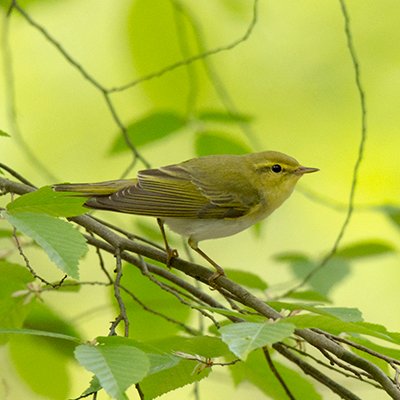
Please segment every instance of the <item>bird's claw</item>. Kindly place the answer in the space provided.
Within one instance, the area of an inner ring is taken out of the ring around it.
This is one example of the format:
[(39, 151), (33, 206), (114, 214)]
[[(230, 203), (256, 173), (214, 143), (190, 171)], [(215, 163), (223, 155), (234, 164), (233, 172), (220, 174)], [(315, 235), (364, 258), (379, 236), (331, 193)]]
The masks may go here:
[(169, 248), (169, 246), (166, 250), (167, 256), (166, 262), (166, 266), (170, 269), (172, 267), (171, 264), (172, 260), (175, 258), (179, 257), (178, 251), (175, 249)]

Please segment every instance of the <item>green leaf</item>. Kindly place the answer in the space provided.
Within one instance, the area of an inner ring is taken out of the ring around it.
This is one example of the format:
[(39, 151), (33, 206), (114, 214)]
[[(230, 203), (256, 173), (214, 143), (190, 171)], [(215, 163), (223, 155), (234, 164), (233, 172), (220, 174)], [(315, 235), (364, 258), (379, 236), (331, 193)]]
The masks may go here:
[(396, 250), (391, 244), (384, 242), (380, 240), (367, 240), (360, 242), (354, 243), (345, 247), (341, 248), (335, 255), (335, 257), (339, 257), (351, 260), (363, 257), (368, 257), (385, 254), (392, 253)]
[[(9, 337), (4, 335), (12, 332), (5, 332), (4, 329), (12, 329), (22, 327), (23, 322), (27, 315), (31, 306), (30, 301), (27, 301), (27, 296), (29, 292), (27, 289), (27, 284), (33, 281), (34, 279), (27, 269), (17, 264), (10, 263), (6, 261), (0, 261), (0, 343), (4, 343)], [(16, 296), (18, 292), (22, 293), (26, 292), (26, 295)]]
[(95, 375), (91, 379), (89, 387), (82, 393), (81, 397), (84, 398), (92, 394), (101, 390), (102, 390), (102, 387), (99, 381)]
[[(350, 267), (345, 259), (339, 258), (334, 258), (327, 263), (321, 271), (320, 271), (311, 278), (308, 283), (314, 290), (325, 296), (350, 273)], [(300, 280), (306, 276), (319, 265), (318, 262), (312, 260), (307, 256), (302, 253), (290, 252), (292, 253), (285, 253), (275, 256), (275, 260), (289, 263), (290, 268), (295, 276)]]
[[(201, 309), (207, 310), (220, 315), (226, 316), (230, 316), (238, 318), (250, 322), (265, 322), (265, 317), (259, 315), (255, 315), (252, 311), (248, 314), (241, 312), (229, 309), (212, 307), (210, 306), (200, 306)], [(218, 334), (218, 330), (214, 325), (209, 326), (209, 331), (215, 334)], [(227, 321), (223, 321), (219, 323), (224, 325), (224, 323), (228, 324), (231, 323)]]
[[(76, 343), (80, 341), (80, 335), (73, 325), (73, 324), (61, 316), (60, 311), (56, 312), (43, 302), (35, 302), (32, 306), (24, 322), (23, 327), (36, 332), (46, 332), (46, 335), (39, 335), (48, 345), (53, 346), (56, 350), (61, 352), (66, 355), (71, 357)], [(50, 334), (54, 332), (55, 336)]]
[[(178, 131), (184, 127), (186, 120), (180, 115), (171, 111), (159, 111), (148, 115), (140, 119), (130, 123), (127, 128), (127, 133), (131, 142), (136, 148), (162, 139)], [(115, 154), (130, 150), (125, 141), (122, 133), (118, 133), (110, 149), (110, 154)]]
[(151, 342), (150, 344), (167, 353), (182, 352), (192, 354), (196, 354), (206, 358), (227, 357), (232, 356), (232, 354), (225, 343), (218, 337), (203, 335), (205, 336), (182, 337), (184, 336), (174, 336)]
[(211, 371), (209, 367), (201, 372), (196, 372), (197, 363), (189, 360), (181, 360), (178, 364), (169, 369), (165, 369), (159, 372), (146, 377), (139, 383), (142, 390), (146, 395), (146, 399), (151, 400), (171, 391), (201, 380), (209, 375)]
[[(377, 344), (368, 339), (358, 336), (353, 335), (347, 338), (350, 339), (350, 340), (367, 348), (376, 352), (398, 360), (400, 360), (400, 349), (395, 349), (380, 345)], [(376, 357), (375, 359), (375, 363), (377, 362)], [(361, 355), (363, 353), (357, 353)]]
[(197, 156), (203, 156), (213, 154), (243, 154), (251, 152), (251, 148), (247, 145), (238, 139), (232, 137), (232, 134), (227, 133), (218, 131), (201, 131), (196, 134), (195, 145), (195, 151)]
[(294, 292), (289, 295), (288, 298), (291, 298), (299, 300), (309, 301), (314, 302), (331, 303), (331, 300), (327, 297), (323, 295), (316, 291), (310, 290), (304, 290), (302, 291)]
[[(235, 386), (237, 386), (242, 383), (248, 385), (249, 381), (270, 399), (279, 400), (287, 400), (288, 397), (281, 385), (276, 378), (271, 369), (266, 367), (266, 362), (262, 351), (255, 351), (250, 354), (245, 362), (237, 363), (229, 367)], [(322, 400), (322, 396), (318, 394), (314, 386), (308, 381), (303, 372), (298, 372), (283, 365), (274, 358), (273, 362), (284, 382), (289, 388), (295, 399), (318, 400)]]
[(44, 214), (30, 213), (21, 213), (11, 214), (4, 211), (3, 215), (10, 223), (23, 233), (33, 239), (38, 245), (42, 247), (52, 261), (65, 273), (75, 279), (79, 279), (78, 263), (80, 258), (87, 252), (87, 245), (83, 235), (76, 230), (72, 225), (67, 222), (61, 220)]
[(7, 209), (10, 213), (23, 212), (43, 213), (53, 216), (68, 217), (80, 215), (88, 212), (88, 208), (82, 207), (87, 198), (71, 195), (71, 193), (60, 192), (56, 192), (49, 186), (45, 186), (33, 192), (23, 195), (7, 205)]
[(336, 318), (324, 315), (303, 314), (305, 315), (298, 315), (285, 318), (285, 322), (287, 322), (295, 325), (299, 328), (319, 328), (321, 329), (337, 335), (343, 333), (354, 333), (371, 336), (393, 343), (400, 344), (400, 335), (397, 333), (389, 332), (384, 326), (365, 322), (350, 322), (342, 321)]
[(0, 129), (0, 136), (7, 137), (11, 137), (11, 135)]
[[(138, 344), (139, 348), (146, 352), (151, 362), (151, 369), (148, 376), (139, 384), (146, 395), (146, 399), (152, 399), (170, 391), (202, 379), (210, 373), (210, 368), (203, 371), (197, 369), (200, 363), (183, 358), (174, 356), (171, 360), (171, 354), (179, 352), (201, 357), (208, 358), (224, 357), (231, 359), (234, 357), (226, 345), (220, 338), (208, 336), (199, 336), (191, 337), (174, 336), (144, 344)], [(159, 371), (154, 370), (158, 365)], [(158, 357), (162, 357), (160, 361)]]
[[(128, 294), (122, 291), (121, 295), (126, 307), (129, 319), (136, 328), (131, 330), (131, 334), (134, 339), (145, 341), (158, 339), (174, 335), (183, 330), (182, 327), (172, 321), (175, 320), (181, 323), (185, 323), (189, 320), (191, 313), (191, 309), (183, 304), (176, 298), (150, 281), (147, 277), (143, 276), (139, 270), (128, 265), (124, 265), (123, 276), (121, 284), (137, 297), (147, 308), (161, 314), (161, 316), (148, 311)], [(172, 319), (171, 321), (164, 319), (162, 315)], [(110, 296), (114, 297), (114, 293), (110, 290)]]
[(128, 338), (119, 336), (114, 336), (110, 337), (108, 336), (106, 337), (97, 337), (98, 343), (105, 344), (124, 345), (128, 345), (132, 346), (141, 350), (145, 353), (148, 358), (150, 362), (150, 367), (148, 372), (148, 376), (161, 371), (167, 369), (171, 368), (176, 365), (180, 362), (180, 358), (173, 355), (171, 350), (169, 349), (166, 351), (159, 347), (157, 343), (145, 343), (137, 341), (133, 339)]
[(343, 321), (348, 322), (362, 322), (363, 320), (362, 314), (360, 310), (356, 308), (348, 307), (349, 308), (343, 307), (313, 307), (317, 312), (323, 315), (330, 315), (335, 317)]
[(360, 311), (356, 308), (327, 307), (323, 307), (314, 305), (310, 305), (302, 303), (292, 303), (277, 301), (272, 301), (267, 304), (278, 311), (283, 310), (297, 311), (302, 310), (311, 312), (315, 314), (331, 316), (347, 322), (358, 322), (363, 321), (362, 315)]
[(81, 340), (79, 338), (72, 336), (58, 333), (31, 329), (18, 329), (0, 328), (0, 334), (17, 335), (23, 335), (34, 336), (47, 337), (56, 339), (60, 339), (74, 342), (79, 343), (81, 343)]
[[(155, 1), (141, 0), (136, 0), (130, 3), (132, 7), (128, 10), (126, 23), (131, 56), (135, 72), (138, 76), (147, 76), (185, 59), (190, 55), (198, 54), (203, 50), (198, 48), (199, 35), (193, 28), (191, 17), (191, 11), (188, 6), (187, 12), (182, 12), (172, 5), (170, 0), (159, 0)], [(201, 61), (196, 63), (184, 64), (180, 67), (170, 71), (155, 79), (142, 81), (139, 88), (145, 92), (146, 101), (158, 108), (172, 108), (186, 113), (188, 110), (188, 96), (192, 96), (189, 100), (198, 100), (207, 98), (212, 90), (212, 86), (208, 84), (209, 80)], [(188, 4), (182, 4), (183, 10), (187, 9)], [(193, 75), (195, 79), (195, 88), (193, 84)]]
[(309, 256), (303, 253), (297, 252), (284, 252), (277, 254), (273, 257), (275, 261), (292, 264), (297, 263), (304, 263), (309, 264), (313, 263)]
[(53, 346), (49, 346), (41, 337), (29, 335), (14, 335), (10, 341), (9, 346), (10, 355), (13, 366), (23, 380), (32, 390), (43, 398), (55, 400), (64, 400), (70, 398), (71, 381), (69, 371), (71, 360), (65, 356)]
[(220, 331), (222, 339), (229, 347), (229, 349), (241, 359), (245, 360), (250, 352), (255, 349), (260, 348), (266, 345), (275, 343), (286, 338), (292, 334), (295, 328), (293, 324), (277, 322), (278, 323), (260, 323), (244, 322), (242, 323), (236, 323), (221, 327)]
[(251, 272), (247, 271), (238, 270), (230, 269), (224, 269), (228, 277), (235, 282), (246, 287), (251, 288), (258, 289), (262, 291), (266, 290), (268, 288), (268, 284), (264, 281), (257, 275)]
[(132, 346), (107, 344), (103, 343), (96, 346), (86, 345), (80, 345), (75, 350), (75, 357), (85, 368), (96, 375), (101, 385), (110, 396), (118, 400), (126, 400), (127, 398), (125, 391), (132, 385), (142, 380), (147, 374), (150, 367), (150, 363), (148, 358), (144, 352)]
[(196, 116), (199, 120), (206, 121), (218, 122), (227, 123), (250, 122), (252, 118), (248, 115), (239, 113), (240, 114), (233, 114), (226, 111), (216, 110), (201, 110)]
[(387, 218), (398, 228), (400, 228), (400, 207), (388, 205), (389, 206), (380, 207), (380, 210), (383, 211)]
[(0, 238), (9, 238), (13, 237), (13, 230), (11, 229), (0, 229)]

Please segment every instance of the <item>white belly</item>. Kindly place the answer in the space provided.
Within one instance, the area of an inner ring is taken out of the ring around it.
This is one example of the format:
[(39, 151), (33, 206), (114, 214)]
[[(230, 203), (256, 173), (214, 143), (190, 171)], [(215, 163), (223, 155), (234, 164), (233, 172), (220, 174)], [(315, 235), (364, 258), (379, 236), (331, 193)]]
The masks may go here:
[(183, 236), (188, 237), (197, 242), (204, 240), (224, 237), (233, 235), (246, 229), (265, 217), (264, 215), (257, 218), (253, 215), (252, 217), (245, 216), (237, 219), (194, 219), (166, 218), (165, 222), (171, 230)]

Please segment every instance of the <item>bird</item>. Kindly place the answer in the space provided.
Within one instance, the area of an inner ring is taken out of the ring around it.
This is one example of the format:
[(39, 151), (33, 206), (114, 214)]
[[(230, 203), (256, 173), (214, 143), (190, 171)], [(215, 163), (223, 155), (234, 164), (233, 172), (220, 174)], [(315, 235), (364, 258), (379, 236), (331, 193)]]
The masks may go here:
[(298, 180), (305, 174), (316, 172), (318, 168), (301, 166), (295, 158), (274, 150), (238, 155), (211, 155), (193, 158), (183, 162), (156, 168), (151, 168), (139, 171), (136, 178), (115, 180), (92, 183), (57, 184), (53, 186), (54, 191), (70, 192), (76, 195), (87, 197), (84, 206), (93, 209), (107, 210), (130, 214), (155, 217), (161, 230), (167, 254), (167, 266), (170, 266), (172, 259), (178, 256), (177, 251), (169, 246), (164, 228), (164, 223), (173, 231), (187, 238), (189, 246), (211, 264), (216, 270), (209, 280), (213, 285), (219, 277), (225, 275), (223, 268), (198, 247), (200, 241), (214, 239), (234, 235), (246, 229), (269, 216), (276, 209), (291, 195)]

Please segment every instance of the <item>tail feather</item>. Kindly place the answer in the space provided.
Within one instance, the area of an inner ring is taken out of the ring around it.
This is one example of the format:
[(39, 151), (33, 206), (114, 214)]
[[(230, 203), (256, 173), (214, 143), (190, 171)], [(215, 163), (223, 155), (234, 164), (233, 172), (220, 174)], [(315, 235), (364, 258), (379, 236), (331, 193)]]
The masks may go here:
[(87, 183), (65, 184), (59, 184), (53, 185), (53, 190), (61, 192), (72, 192), (77, 194), (81, 196), (104, 196), (112, 194), (126, 187), (137, 184), (137, 179), (124, 179), (122, 180), (117, 180), (107, 181), (95, 183)]

